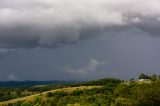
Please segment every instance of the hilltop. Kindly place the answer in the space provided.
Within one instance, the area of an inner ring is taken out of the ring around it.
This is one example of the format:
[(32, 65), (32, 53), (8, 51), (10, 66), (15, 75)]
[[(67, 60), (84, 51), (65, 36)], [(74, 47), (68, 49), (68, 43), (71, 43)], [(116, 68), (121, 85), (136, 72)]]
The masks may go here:
[[(17, 94), (18, 95), (17, 97), (13, 97), (12, 99), (8, 99), (8, 101), (0, 100), (3, 102), (0, 102), (0, 106), (160, 106), (160, 79), (154, 75), (154, 79), (153, 77), (140, 77), (140, 80), (121, 81), (121, 80), (113, 78), (107, 78), (85, 82), (80, 82), (69, 84), (51, 85), (39, 86), (35, 86), (28, 88), (18, 88), (13, 90), (11, 87), (8, 91), (5, 88), (4, 93), (6, 90), (7, 97), (9, 97), (13, 94)], [(28, 92), (30, 92), (29, 96), (24, 95), (20, 95)], [(6, 97), (3, 94), (2, 98)], [(19, 96), (18, 93), (20, 94)]]
[(97, 88), (103, 87), (101, 86), (81, 86), (79, 87), (71, 87), (59, 89), (49, 91), (41, 93), (40, 93), (33, 95), (25, 97), (15, 99), (7, 101), (1, 102), (0, 101), (0, 106), (8, 105), (15, 104), (18, 102), (26, 102), (24, 103), (29, 102), (34, 102), (35, 98), (39, 98), (44, 99), (46, 98), (48, 94), (58, 92), (63, 92), (70, 93), (77, 90), (85, 90), (83, 89), (87, 90)]

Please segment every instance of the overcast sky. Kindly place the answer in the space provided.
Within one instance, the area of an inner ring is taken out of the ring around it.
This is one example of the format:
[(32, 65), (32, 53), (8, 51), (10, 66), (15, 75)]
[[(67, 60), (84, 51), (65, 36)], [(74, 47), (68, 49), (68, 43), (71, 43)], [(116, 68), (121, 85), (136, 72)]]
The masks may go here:
[(0, 80), (87, 80), (108, 77), (116, 77), (122, 79), (136, 78), (140, 73), (144, 72), (147, 74), (160, 74), (160, 0), (0, 0)]

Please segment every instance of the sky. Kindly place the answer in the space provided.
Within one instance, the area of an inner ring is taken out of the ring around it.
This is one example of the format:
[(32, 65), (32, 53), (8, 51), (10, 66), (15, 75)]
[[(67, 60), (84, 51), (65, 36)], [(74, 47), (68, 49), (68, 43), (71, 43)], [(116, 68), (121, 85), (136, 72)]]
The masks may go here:
[(21, 80), (89, 80), (107, 77), (114, 77), (126, 80), (132, 78), (137, 78), (140, 73), (153, 74), (160, 74), (160, 0), (0, 0), (0, 81), (16, 80), (14, 81)]

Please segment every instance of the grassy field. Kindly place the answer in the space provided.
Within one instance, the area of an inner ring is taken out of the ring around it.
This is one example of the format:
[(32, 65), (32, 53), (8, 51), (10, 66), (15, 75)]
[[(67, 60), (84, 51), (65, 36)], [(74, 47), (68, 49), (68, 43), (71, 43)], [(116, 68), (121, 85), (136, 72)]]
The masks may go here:
[(0, 101), (0, 106), (4, 106), (11, 103), (15, 103), (21, 101), (26, 102), (30, 102), (34, 101), (36, 97), (40, 96), (45, 99), (47, 93), (50, 92), (55, 92), (60, 91), (69, 92), (67, 93), (72, 92), (75, 90), (79, 90), (88, 89), (98, 88), (102, 86), (81, 86), (79, 87), (71, 87), (59, 89), (49, 91), (37, 94), (25, 97), (15, 99), (7, 101), (1, 102)]

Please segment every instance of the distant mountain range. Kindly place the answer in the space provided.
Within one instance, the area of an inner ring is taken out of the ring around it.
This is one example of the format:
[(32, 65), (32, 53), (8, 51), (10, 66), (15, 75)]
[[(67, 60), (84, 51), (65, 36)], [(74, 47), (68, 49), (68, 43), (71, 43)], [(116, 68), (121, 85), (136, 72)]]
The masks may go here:
[(61, 84), (68, 83), (77, 82), (75, 81), (62, 81), (58, 80), (48, 81), (32, 81), (26, 80), (28, 81), (0, 81), (0, 87), (25, 87), (39, 85), (44, 85), (57, 84)]

